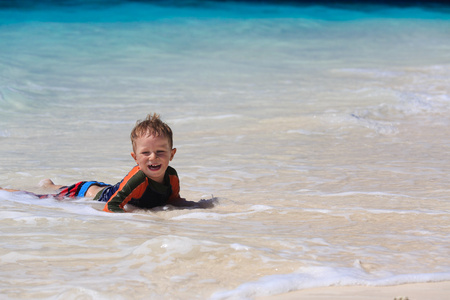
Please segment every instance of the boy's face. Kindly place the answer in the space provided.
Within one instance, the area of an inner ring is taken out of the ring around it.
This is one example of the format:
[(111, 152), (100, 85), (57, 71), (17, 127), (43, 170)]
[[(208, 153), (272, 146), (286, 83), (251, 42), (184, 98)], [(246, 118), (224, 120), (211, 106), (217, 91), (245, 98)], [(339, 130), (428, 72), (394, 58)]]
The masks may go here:
[(163, 183), (164, 179), (164, 175), (169, 163), (173, 158), (176, 152), (176, 148), (171, 149), (168, 138), (161, 136), (154, 137), (153, 135), (147, 136), (138, 137), (135, 141), (134, 151), (131, 155), (144, 173), (148, 177), (156, 182)]

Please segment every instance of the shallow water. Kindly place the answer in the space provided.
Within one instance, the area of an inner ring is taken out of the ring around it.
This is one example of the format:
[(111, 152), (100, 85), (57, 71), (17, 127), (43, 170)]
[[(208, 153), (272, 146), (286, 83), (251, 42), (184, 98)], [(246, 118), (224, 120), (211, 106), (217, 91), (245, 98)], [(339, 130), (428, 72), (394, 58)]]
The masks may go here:
[(36, 185), (41, 179), (52, 178), (58, 185), (93, 179), (115, 184), (133, 167), (129, 134), (136, 120), (158, 111), (175, 132), (174, 143), (178, 150), (172, 164), (181, 176), (181, 196), (210, 208), (184, 209), (163, 208), (121, 215), (102, 213), (102, 204), (86, 199), (56, 201), (0, 191), (1, 231), (0, 268), (0, 293), (4, 298), (97, 299), (242, 299), (316, 286), (360, 284), (365, 285), (385, 285), (412, 282), (450, 280), (449, 160), (450, 144), (449, 115), (450, 47), (449, 16), (444, 8), (437, 10), (387, 7), (353, 10), (316, 6), (283, 6), (211, 3), (197, 6), (158, 6), (154, 4), (120, 2), (116, 5), (49, 6), (2, 8), (0, 17), (0, 186), (42, 192)]

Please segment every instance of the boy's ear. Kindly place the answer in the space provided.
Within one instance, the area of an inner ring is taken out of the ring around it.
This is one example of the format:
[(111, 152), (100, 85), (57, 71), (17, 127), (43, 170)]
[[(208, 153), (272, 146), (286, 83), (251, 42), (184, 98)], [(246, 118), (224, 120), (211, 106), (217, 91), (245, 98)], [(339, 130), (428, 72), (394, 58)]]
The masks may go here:
[(136, 154), (133, 152), (130, 153), (134, 160), (136, 161)]
[(170, 162), (172, 160), (177, 150), (178, 149), (174, 148), (171, 150)]

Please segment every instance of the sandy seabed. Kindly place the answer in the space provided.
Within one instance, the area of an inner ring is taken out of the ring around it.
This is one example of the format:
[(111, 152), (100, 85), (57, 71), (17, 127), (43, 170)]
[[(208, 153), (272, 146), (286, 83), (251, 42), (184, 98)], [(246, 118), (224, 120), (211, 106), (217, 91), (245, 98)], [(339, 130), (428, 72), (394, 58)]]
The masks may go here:
[(315, 288), (308, 289), (282, 294), (265, 297), (258, 297), (257, 300), (262, 300), (279, 299), (284, 300), (303, 299), (314, 300), (323, 299), (354, 300), (358, 299), (371, 300), (385, 299), (406, 300), (439, 300), (450, 299), (450, 281), (438, 282), (406, 284), (393, 286), (338, 286)]

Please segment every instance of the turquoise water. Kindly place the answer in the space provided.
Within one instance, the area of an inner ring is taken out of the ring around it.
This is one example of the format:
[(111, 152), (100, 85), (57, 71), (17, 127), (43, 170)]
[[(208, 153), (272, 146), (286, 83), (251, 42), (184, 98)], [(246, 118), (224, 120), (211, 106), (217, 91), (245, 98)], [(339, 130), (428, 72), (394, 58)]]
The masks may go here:
[(204, 198), (215, 206), (207, 209), (161, 209), (118, 215), (101, 213), (102, 205), (88, 199), (59, 201), (0, 191), (2, 245), (0, 252), (0, 294), (5, 298), (161, 299), (243, 299), (317, 286), (342, 285), (388, 285), (450, 279), (449, 242), (449, 152), (450, 21), (448, 7), (328, 6), (204, 2), (164, 5), (148, 2), (75, 2), (69, 5), (18, 5), (0, 8), (0, 186), (42, 192), (36, 183), (47, 177), (60, 184), (93, 179), (115, 184), (133, 167), (129, 134), (136, 120), (158, 111), (175, 132), (174, 143), (178, 150), (172, 164), (181, 176), (181, 195), (194, 202)]

